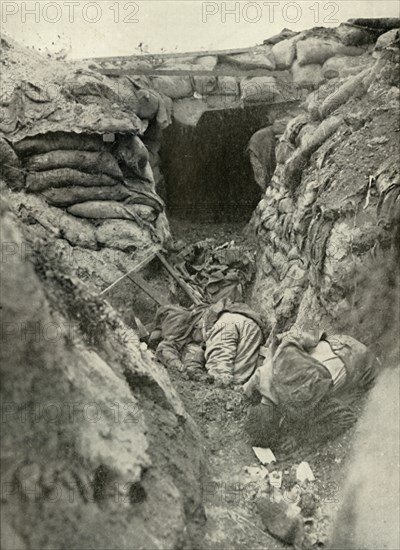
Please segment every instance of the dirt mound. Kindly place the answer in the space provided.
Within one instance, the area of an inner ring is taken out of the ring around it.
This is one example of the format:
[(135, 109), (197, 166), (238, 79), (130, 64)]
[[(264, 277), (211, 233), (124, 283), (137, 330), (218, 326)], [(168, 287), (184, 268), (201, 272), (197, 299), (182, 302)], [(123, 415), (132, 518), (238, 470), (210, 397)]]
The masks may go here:
[(124, 324), (112, 308), (83, 284), (65, 258), (37, 253), (27, 259), (23, 252), (27, 242), (21, 236), (13, 216), (3, 209), (2, 218), (3, 247), (8, 252), (2, 266), (2, 310), (7, 320), (2, 349), (2, 401), (7, 410), (3, 425), (2, 463), (3, 482), (7, 488), (2, 507), (2, 547), (7, 548), (87, 548), (177, 548), (190, 544), (196, 525), (204, 519), (200, 483), (203, 464), (201, 438), (195, 424), (185, 411), (162, 366), (155, 362), (151, 353), (141, 348), (136, 334)]

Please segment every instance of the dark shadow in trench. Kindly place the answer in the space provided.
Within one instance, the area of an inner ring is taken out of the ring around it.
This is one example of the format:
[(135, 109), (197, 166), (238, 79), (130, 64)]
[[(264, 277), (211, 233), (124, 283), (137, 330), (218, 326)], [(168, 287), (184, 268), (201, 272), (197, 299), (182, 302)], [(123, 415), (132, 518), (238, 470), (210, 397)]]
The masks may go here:
[(203, 114), (196, 127), (181, 125), (175, 121), (164, 131), (161, 152), (162, 171), (165, 178), (167, 211), (171, 217), (203, 222), (245, 222), (249, 220), (254, 209), (261, 198), (261, 190), (255, 182), (248, 154), (246, 149), (251, 136), (258, 130), (270, 124), (267, 107), (258, 106), (250, 108), (210, 111)]

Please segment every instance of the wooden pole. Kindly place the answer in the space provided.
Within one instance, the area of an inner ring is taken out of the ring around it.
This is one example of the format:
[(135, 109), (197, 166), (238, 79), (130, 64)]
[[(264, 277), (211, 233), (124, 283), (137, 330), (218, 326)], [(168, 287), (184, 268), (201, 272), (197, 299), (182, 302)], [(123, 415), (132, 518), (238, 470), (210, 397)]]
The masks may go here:
[(156, 255), (158, 250), (154, 250), (156, 251), (153, 251), (146, 257), (136, 266), (128, 272), (119, 277), (119, 278), (110, 285), (100, 293), (100, 297), (106, 293), (115, 286), (121, 281), (125, 278), (141, 269), (151, 261)]
[(179, 277), (175, 270), (163, 256), (160, 252), (156, 252), (155, 254), (169, 274), (170, 274), (183, 290), (195, 305), (200, 305), (203, 303), (201, 299), (194, 295), (193, 291), (185, 281)]

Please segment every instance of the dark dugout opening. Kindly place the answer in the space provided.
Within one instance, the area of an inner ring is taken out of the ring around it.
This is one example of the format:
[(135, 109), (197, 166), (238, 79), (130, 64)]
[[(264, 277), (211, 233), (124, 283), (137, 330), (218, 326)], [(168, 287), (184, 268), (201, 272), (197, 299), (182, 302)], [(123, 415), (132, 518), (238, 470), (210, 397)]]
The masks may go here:
[(165, 179), (167, 211), (170, 217), (208, 222), (245, 222), (249, 220), (253, 211), (261, 198), (261, 190), (255, 182), (250, 160), (246, 149), (252, 134), (271, 123), (268, 114), (268, 106), (256, 106), (239, 109), (231, 109), (207, 112), (202, 115), (196, 127), (182, 125), (175, 121), (163, 133), (161, 153), (162, 171)]

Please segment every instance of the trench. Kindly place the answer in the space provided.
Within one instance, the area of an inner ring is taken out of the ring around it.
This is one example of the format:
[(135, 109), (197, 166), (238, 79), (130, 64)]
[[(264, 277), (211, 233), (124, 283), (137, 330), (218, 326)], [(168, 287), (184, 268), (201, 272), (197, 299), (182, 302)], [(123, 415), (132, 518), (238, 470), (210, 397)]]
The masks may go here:
[(230, 109), (204, 112), (196, 127), (182, 125), (175, 121), (164, 131), (161, 152), (162, 171), (165, 179), (167, 212), (170, 218), (214, 223), (227, 222), (247, 222), (261, 197), (261, 191), (255, 182), (249, 157), (246, 149), (251, 136), (260, 129), (270, 124), (269, 106), (259, 106), (240, 109)]

